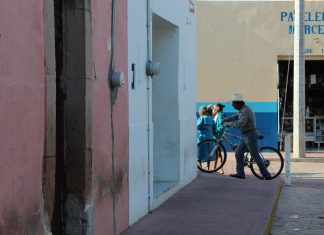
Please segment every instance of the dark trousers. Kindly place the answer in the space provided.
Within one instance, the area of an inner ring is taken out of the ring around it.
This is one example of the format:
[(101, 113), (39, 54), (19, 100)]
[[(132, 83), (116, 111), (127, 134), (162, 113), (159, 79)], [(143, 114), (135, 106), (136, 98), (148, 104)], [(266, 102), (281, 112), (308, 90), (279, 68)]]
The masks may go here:
[(252, 130), (254, 131), (250, 131), (243, 133), (242, 132), (242, 137), (235, 152), (236, 164), (237, 162), (236, 168), (237, 174), (241, 176), (245, 176), (244, 169), (244, 154), (248, 151), (250, 152), (251, 156), (253, 159), (257, 164), (263, 176), (266, 177), (271, 176), (266, 167), (261, 157), (260, 156), (258, 148), (258, 136), (256, 130)]

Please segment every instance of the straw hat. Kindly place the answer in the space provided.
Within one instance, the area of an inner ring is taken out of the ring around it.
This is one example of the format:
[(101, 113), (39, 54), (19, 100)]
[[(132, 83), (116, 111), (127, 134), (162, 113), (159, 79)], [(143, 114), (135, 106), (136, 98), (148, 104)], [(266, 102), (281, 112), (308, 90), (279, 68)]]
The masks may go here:
[(239, 101), (244, 101), (244, 99), (242, 95), (240, 94), (233, 94), (232, 97), (232, 102)]

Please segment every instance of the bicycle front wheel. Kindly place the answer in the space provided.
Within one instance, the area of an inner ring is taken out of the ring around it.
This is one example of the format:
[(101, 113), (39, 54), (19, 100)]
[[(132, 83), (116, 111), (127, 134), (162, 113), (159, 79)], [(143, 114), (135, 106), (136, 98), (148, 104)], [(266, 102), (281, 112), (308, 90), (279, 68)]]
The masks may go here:
[[(283, 169), (284, 165), (284, 160), (280, 152), (276, 149), (272, 147), (262, 147), (259, 152), (262, 158), (264, 159), (264, 163), (267, 169), (271, 175), (271, 179), (273, 179), (280, 175)], [(260, 171), (258, 166), (254, 160), (252, 158), (252, 162), (250, 164), (250, 168), (252, 172), (257, 178), (262, 179), (263, 179), (263, 176)]]
[(227, 153), (225, 147), (219, 141), (219, 143), (214, 139), (209, 139), (201, 141), (198, 145), (198, 159), (200, 162), (198, 160), (197, 164), (198, 169), (204, 172), (208, 173), (212, 173), (217, 171), (221, 169), (224, 165), (226, 161), (227, 157)]

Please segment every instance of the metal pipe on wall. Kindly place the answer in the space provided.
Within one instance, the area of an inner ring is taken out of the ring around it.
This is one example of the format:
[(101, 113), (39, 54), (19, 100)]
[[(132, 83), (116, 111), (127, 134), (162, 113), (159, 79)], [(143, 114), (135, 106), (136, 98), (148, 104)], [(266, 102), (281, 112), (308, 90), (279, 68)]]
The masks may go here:
[[(112, 77), (115, 66), (114, 62), (115, 62), (114, 54), (115, 48), (115, 20), (116, 8), (116, 4), (115, 0), (112, 0), (111, 3), (111, 53), (110, 64), (108, 73), (109, 79), (109, 86), (111, 87), (110, 92), (110, 119), (111, 133), (112, 155), (111, 160), (112, 160), (111, 164), (112, 174), (112, 184), (114, 189), (116, 187), (115, 170), (115, 136), (114, 119), (113, 117), (114, 105), (117, 98), (117, 93), (118, 89), (113, 88), (111, 84)], [(112, 223), (113, 227), (113, 234), (116, 235), (117, 233), (116, 209), (116, 196), (115, 192), (112, 193), (113, 213), (113, 219)]]
[[(150, 127), (151, 113), (151, 88), (150, 84), (151, 84), (150, 76), (147, 76), (147, 90), (148, 94), (147, 95), (148, 115), (148, 126), (147, 131), (148, 131), (147, 135), (148, 141), (148, 212), (151, 212), (152, 208), (151, 203), (152, 196), (151, 179), (151, 153), (151, 149), (150, 145), (151, 145), (150, 135), (151, 125)], [(148, 61), (152, 61), (152, 21), (151, 4), (150, 0), (146, 0), (147, 14), (147, 59)]]

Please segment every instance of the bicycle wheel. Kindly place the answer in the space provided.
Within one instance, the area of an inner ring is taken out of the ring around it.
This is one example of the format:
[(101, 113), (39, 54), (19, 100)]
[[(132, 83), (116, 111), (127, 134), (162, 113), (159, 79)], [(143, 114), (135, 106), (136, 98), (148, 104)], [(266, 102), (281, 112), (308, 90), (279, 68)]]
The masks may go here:
[(226, 161), (227, 157), (227, 153), (225, 147), (221, 144), (223, 143), (219, 143), (214, 139), (208, 139), (201, 141), (198, 145), (198, 152), (199, 158), (201, 158), (202, 159), (201, 166), (198, 161), (197, 164), (198, 169), (204, 172), (210, 173), (215, 172), (221, 169), (224, 165)]
[[(283, 169), (284, 165), (284, 160), (280, 152), (276, 149), (272, 147), (264, 147), (260, 148), (260, 154), (262, 158), (263, 158), (268, 171), (271, 175), (271, 179), (273, 179), (279, 176)], [(258, 166), (254, 160), (252, 160), (249, 165), (250, 168), (252, 172), (257, 178), (262, 179), (263, 179), (263, 177), (260, 171)]]

